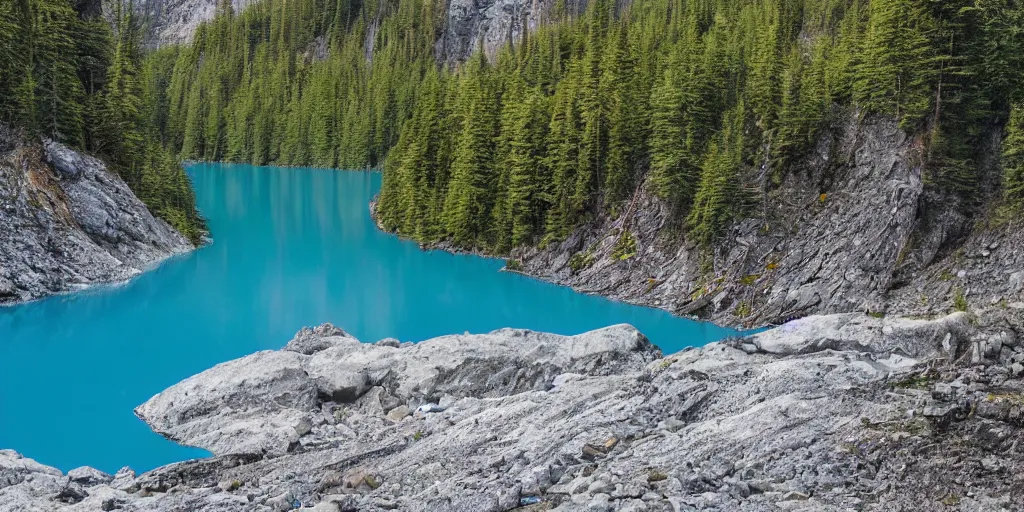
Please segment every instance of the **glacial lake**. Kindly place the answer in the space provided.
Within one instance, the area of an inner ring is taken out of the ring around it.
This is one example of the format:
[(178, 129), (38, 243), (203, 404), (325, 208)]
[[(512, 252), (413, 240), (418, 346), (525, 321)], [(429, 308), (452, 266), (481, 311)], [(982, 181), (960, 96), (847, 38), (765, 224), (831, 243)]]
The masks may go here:
[(452, 333), (480, 333), (510, 326), (572, 335), (617, 323), (632, 323), (668, 353), (722, 339), (735, 331), (675, 317), (663, 311), (618, 303), (500, 270), (503, 260), (419, 250), (418, 245), (379, 231), (370, 218), (368, 204), (381, 186), (379, 173), (211, 164), (189, 166), (200, 206), (212, 229), (214, 242), (200, 250), (173, 259), (127, 283), (102, 287), (0, 310), (0, 449), (11, 449), (64, 471), (86, 464), (111, 473), (126, 465), (141, 473), (159, 465), (208, 455), (200, 450), (183, 447), (162, 438), (134, 416), (133, 408), (170, 385), (219, 363), (261, 350), (281, 348), (300, 328), (330, 321), (366, 342), (392, 336), (404, 341), (417, 341)]

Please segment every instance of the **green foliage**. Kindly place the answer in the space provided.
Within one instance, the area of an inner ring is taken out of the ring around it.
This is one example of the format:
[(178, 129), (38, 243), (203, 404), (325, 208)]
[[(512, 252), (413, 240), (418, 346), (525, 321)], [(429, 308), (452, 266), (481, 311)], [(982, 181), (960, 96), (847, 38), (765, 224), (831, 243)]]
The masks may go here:
[(637, 255), (637, 244), (633, 235), (629, 230), (625, 230), (619, 238), (617, 239), (611, 255), (612, 258), (616, 260), (625, 261)]
[(962, 288), (956, 287), (953, 291), (953, 307), (955, 311), (966, 312), (969, 307), (965, 292)]
[(596, 261), (592, 249), (587, 249), (589, 250), (579, 252), (572, 255), (569, 260), (568, 264), (573, 273), (577, 273), (593, 265)]
[(723, 129), (710, 146), (702, 166), (701, 180), (695, 197), (694, 204), (687, 221), (690, 232), (695, 240), (705, 245), (710, 245), (732, 221), (742, 216), (749, 201), (743, 188), (740, 173), (743, 163), (743, 124), (745, 117), (745, 111), (742, 103), (735, 111), (726, 114)]
[(1007, 207), (1017, 212), (1024, 210), (1024, 104), (1014, 105), (1006, 130), (1006, 136), (1002, 144), (1003, 156), (1004, 180), (1004, 197)]

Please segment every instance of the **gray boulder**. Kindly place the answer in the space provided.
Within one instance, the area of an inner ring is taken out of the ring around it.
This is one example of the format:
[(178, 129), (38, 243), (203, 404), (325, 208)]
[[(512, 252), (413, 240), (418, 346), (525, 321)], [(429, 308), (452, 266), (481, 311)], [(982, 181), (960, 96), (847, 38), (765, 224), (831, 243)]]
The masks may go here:
[(77, 483), (86, 487), (90, 487), (102, 484), (108, 484), (112, 482), (114, 478), (113, 476), (93, 468), (87, 466), (74, 469), (68, 472), (67, 477), (73, 482)]
[[(321, 411), (321, 402), (355, 404), (370, 388), (379, 387), (403, 403), (437, 402), (443, 397), (491, 397), (547, 388), (557, 375), (568, 372), (590, 375), (610, 374), (655, 358), (660, 352), (642, 335), (630, 326), (622, 325), (570, 337), (519, 330), (506, 329), (483, 335), (444, 336), (401, 349), (386, 345), (362, 344), (340, 331), (324, 327), (302, 333), (283, 351), (258, 353), (220, 365), (169, 388), (137, 408), (135, 413), (157, 432), (182, 443), (210, 450), (216, 454), (253, 454), (282, 455), (299, 439), (303, 423)], [(294, 345), (328, 347), (308, 355), (297, 351)]]

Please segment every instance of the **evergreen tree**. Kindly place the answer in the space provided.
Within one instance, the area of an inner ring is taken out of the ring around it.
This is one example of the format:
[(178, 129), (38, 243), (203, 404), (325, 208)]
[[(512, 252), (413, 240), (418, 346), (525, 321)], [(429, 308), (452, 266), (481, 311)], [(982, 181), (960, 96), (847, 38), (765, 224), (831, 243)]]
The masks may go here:
[(1017, 212), (1024, 210), (1024, 105), (1014, 105), (1006, 130), (1006, 136), (1002, 145), (1003, 151), (1004, 185), (1004, 198), (1008, 207)]
[(743, 121), (745, 114), (742, 103), (732, 112), (726, 113), (721, 133), (711, 142), (703, 164), (700, 182), (688, 220), (690, 235), (697, 241), (706, 246), (710, 245), (733, 220), (740, 217), (749, 201), (741, 183), (741, 169), (743, 162)]
[(930, 86), (935, 74), (934, 64), (935, 52), (931, 38), (935, 29), (933, 21), (921, 4), (922, 0), (870, 0), (870, 18), (863, 46), (863, 59), (857, 69), (857, 76), (854, 88), (855, 98), (863, 109), (894, 115), (907, 127), (915, 126), (930, 112), (933, 92)]
[(496, 115), (494, 111), (495, 101), (489, 93), (487, 81), (488, 67), (481, 51), (474, 66), (461, 80), (459, 93), (465, 114), (463, 125), (452, 163), (452, 176), (447, 193), (444, 209), (445, 224), (448, 233), (456, 243), (468, 247), (480, 246), (481, 237), (487, 230), (486, 222), (489, 218), (494, 199), (493, 192), (493, 146), (497, 123)]

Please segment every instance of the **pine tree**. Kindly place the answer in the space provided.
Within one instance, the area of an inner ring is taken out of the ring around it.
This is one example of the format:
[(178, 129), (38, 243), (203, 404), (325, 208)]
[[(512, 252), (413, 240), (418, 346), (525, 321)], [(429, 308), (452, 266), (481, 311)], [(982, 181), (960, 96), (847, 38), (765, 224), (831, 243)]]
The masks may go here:
[(549, 180), (544, 163), (549, 117), (545, 96), (538, 88), (528, 91), (523, 91), (506, 104), (501, 143), (509, 149), (502, 166), (508, 171), (508, 186), (506, 203), (504, 207), (507, 217), (507, 245), (499, 244), (498, 248), (505, 250), (533, 242), (542, 232), (544, 216), (547, 205), (544, 201), (545, 191)]
[(935, 74), (934, 63), (935, 52), (931, 38), (934, 28), (933, 22), (924, 8), (918, 3), (922, 0), (870, 0), (870, 20), (863, 46), (863, 58), (858, 67), (854, 91), (855, 98), (861, 107), (868, 111), (884, 113), (897, 117), (905, 127), (916, 126), (931, 110), (932, 89), (931, 85)]
[(460, 96), (465, 114), (463, 118), (463, 126), (452, 164), (452, 176), (447, 193), (444, 209), (446, 230), (456, 244), (468, 247), (480, 246), (481, 237), (487, 229), (486, 223), (493, 205), (493, 143), (496, 132), (497, 120), (494, 110), (495, 102), (488, 89), (487, 77), (488, 69), (483, 52), (478, 52), (475, 66), (461, 79)]
[(572, 201), (577, 179), (581, 125), (576, 94), (574, 75), (571, 71), (555, 94), (552, 116), (549, 127), (545, 166), (550, 170), (552, 178), (547, 196), (547, 200), (551, 205), (546, 224), (545, 235), (548, 241), (560, 240), (566, 237), (579, 220), (577, 211)]
[(1003, 179), (1004, 197), (1007, 206), (1017, 212), (1024, 211), (1024, 104), (1013, 105), (1010, 118), (1006, 128), (1006, 136), (1002, 145), (1004, 177)]
[(83, 109), (84, 91), (76, 72), (75, 58), (76, 46), (71, 37), (79, 20), (75, 12), (66, 0), (33, 0), (34, 20), (31, 32), (32, 36), (32, 77), (35, 87), (34, 91), (36, 127), (42, 134), (73, 144), (79, 144), (83, 139)]
[(639, 101), (636, 97), (637, 85), (633, 72), (635, 65), (629, 50), (626, 23), (618, 23), (618, 29), (611, 33), (611, 42), (607, 47), (603, 65), (604, 69), (601, 81), (605, 123), (608, 127), (607, 157), (605, 165), (606, 169), (604, 187), (607, 203), (612, 205), (629, 197), (635, 184), (635, 155), (641, 152), (639, 146), (644, 139), (640, 122), (643, 111)]
[(741, 169), (743, 162), (743, 121), (745, 113), (742, 103), (732, 112), (727, 113), (723, 121), (723, 129), (710, 145), (703, 164), (700, 182), (687, 223), (691, 238), (708, 247), (732, 221), (740, 217), (749, 201), (741, 183)]

